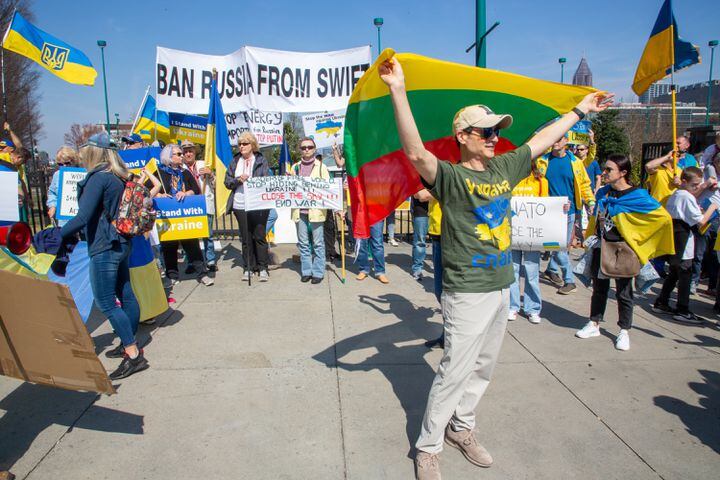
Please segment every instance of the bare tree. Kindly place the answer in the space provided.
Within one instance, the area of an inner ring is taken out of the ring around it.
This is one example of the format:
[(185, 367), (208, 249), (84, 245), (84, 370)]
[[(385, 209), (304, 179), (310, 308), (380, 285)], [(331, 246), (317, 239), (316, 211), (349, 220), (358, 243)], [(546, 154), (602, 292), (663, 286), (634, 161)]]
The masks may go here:
[(102, 126), (90, 124), (85, 124), (81, 125), (76, 123), (76, 124), (71, 125), (69, 132), (64, 135), (64, 140), (67, 145), (75, 148), (77, 150), (93, 135), (105, 131)]
[[(13, 130), (20, 138), (26, 147), (31, 147), (31, 137), (35, 143), (42, 134), (42, 126), (40, 110), (38, 105), (40, 97), (38, 81), (40, 73), (37, 66), (30, 60), (13, 52), (3, 51), (4, 59), (5, 91), (7, 106), (7, 120)], [(31, 10), (32, 1), (0, 0), (0, 31), (6, 31), (12, 18), (15, 8), (25, 18), (30, 21), (34, 21), (34, 16)]]

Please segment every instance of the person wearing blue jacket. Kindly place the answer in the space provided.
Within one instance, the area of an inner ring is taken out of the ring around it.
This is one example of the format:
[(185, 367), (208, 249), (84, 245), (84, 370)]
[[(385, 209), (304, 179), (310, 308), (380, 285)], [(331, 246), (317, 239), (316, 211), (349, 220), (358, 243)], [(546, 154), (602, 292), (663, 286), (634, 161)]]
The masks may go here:
[[(150, 367), (142, 351), (138, 346), (136, 337), (139, 321), (140, 309), (130, 283), (129, 262), (132, 240), (119, 234), (112, 223), (120, 204), (129, 172), (115, 150), (110, 147), (109, 138), (105, 132), (92, 136), (80, 150), (81, 165), (88, 171), (86, 178), (78, 184), (78, 199), (79, 207), (77, 215), (66, 223), (62, 229), (61, 234), (64, 240), (82, 232), (87, 242), (90, 259), (90, 280), (95, 303), (108, 319), (122, 343), (106, 355), (123, 357), (119, 367), (108, 376), (113, 380), (124, 378)], [(120, 301), (120, 306), (116, 302), (116, 298)]]

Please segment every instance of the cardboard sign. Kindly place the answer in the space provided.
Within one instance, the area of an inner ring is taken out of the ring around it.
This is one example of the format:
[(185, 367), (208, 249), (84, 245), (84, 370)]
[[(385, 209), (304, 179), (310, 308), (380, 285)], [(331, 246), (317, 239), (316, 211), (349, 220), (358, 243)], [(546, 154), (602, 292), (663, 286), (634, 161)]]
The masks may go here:
[(587, 120), (580, 120), (574, 125), (568, 133), (568, 144), (576, 144), (589, 145), (590, 141), (590, 137), (589, 132), (591, 128), (591, 122)]
[(246, 46), (228, 55), (209, 55), (157, 47), (156, 68), (157, 105), (159, 110), (197, 114), (207, 114), (214, 67), (218, 73), (218, 88), (225, 112), (246, 112), (254, 109), (270, 112), (303, 112), (340, 110), (345, 107), (356, 84), (365, 71), (370, 67), (371, 57), (370, 46), (365, 46), (344, 50), (325, 52), (293, 52)]
[(294, 176), (273, 176), (269, 177), (251, 177), (245, 183), (245, 211), (269, 209), (296, 208), (311, 209), (309, 208), (342, 210), (342, 196), (341, 181), (337, 179), (326, 180), (317, 178)]
[(308, 114), (302, 117), (303, 128), (306, 136), (311, 138), (315, 141), (317, 148), (328, 148), (335, 144), (342, 144), (344, 133), (345, 110), (340, 111)]
[(68, 220), (76, 216), (78, 211), (78, 197), (77, 184), (84, 179), (87, 174), (85, 169), (77, 167), (64, 167), (59, 170), (56, 215), (57, 220)]
[[(70, 292), (67, 286), (0, 270), (0, 374), (34, 383), (73, 390), (111, 394), (116, 393), (105, 369), (95, 353), (95, 345), (80, 317)], [(22, 298), (32, 301), (17, 301)]]
[(567, 248), (567, 214), (563, 212), (563, 208), (567, 201), (566, 197), (512, 197), (512, 248), (516, 250), (533, 251), (558, 250)]
[(19, 181), (18, 172), (8, 171), (0, 171), (0, 221), (6, 221), (15, 222), (19, 221), (19, 208), (18, 203)]
[(160, 241), (180, 240), (205, 238), (209, 236), (207, 211), (204, 195), (191, 195), (178, 202), (175, 198), (155, 198), (154, 203), (157, 213), (156, 225)]

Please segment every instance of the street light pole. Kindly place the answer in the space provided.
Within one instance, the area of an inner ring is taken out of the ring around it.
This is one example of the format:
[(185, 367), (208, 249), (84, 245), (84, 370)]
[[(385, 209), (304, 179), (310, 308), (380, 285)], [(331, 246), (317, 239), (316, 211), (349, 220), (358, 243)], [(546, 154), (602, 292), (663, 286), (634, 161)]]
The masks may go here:
[(486, 68), (486, 46), (484, 41), (483, 41), (486, 34), (486, 0), (476, 0), (476, 66)]
[(709, 74), (708, 91), (707, 95), (705, 124), (709, 126), (709, 117), (711, 105), (711, 97), (713, 70), (714, 53), (714, 49), (718, 44), (718, 40), (711, 40), (708, 44), (711, 50), (711, 56)]
[(375, 17), (373, 21), (374, 24), (377, 28), (378, 41), (377, 46), (377, 55), (379, 56), (382, 50), (381, 49), (381, 28), (384, 23), (384, 22), (383, 18), (379, 17)]
[(97, 43), (101, 50), (102, 63), (103, 75), (104, 93), (106, 114), (106, 130), (109, 136), (110, 134), (110, 124), (109, 111), (107, 90), (106, 71), (105, 66), (104, 49), (108, 43), (103, 40), (98, 40)]
[(560, 62), (561, 70), (561, 83), (564, 83), (564, 65), (566, 62), (567, 61), (565, 57), (562, 57), (558, 59), (559, 64)]

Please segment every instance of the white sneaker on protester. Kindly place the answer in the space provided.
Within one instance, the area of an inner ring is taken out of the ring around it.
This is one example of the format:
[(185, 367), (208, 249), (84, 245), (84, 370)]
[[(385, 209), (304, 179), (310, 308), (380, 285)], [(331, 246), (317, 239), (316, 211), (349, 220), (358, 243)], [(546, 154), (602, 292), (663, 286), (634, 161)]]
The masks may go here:
[(575, 335), (576, 337), (584, 339), (599, 336), (601, 335), (600, 331), (599, 326), (594, 323), (593, 321), (589, 321), (582, 329), (577, 331)]
[(513, 321), (517, 319), (518, 313), (519, 312), (513, 311), (509, 311), (508, 314), (508, 318), (507, 316), (508, 321)]
[(539, 314), (535, 313), (531, 313), (528, 317), (528, 321), (533, 324), (537, 324), (541, 323), (541, 319), (542, 320)]
[(214, 285), (214, 279), (211, 277), (206, 275), (202, 275), (199, 280), (202, 284), (206, 286), (210, 286)]
[(618, 350), (625, 351), (629, 350), (630, 346), (629, 334), (628, 330), (621, 329), (617, 337), (616, 336), (615, 348)]
[(399, 244), (394, 238), (390, 238), (388, 243), (394, 247), (400, 246), (399, 245)]

